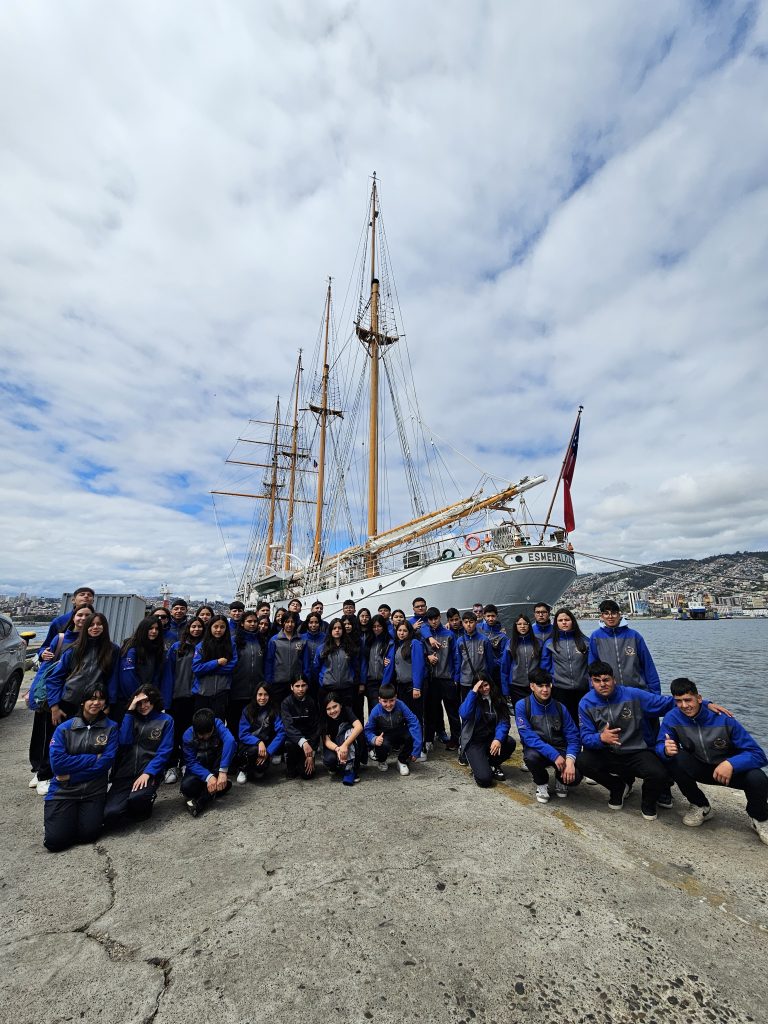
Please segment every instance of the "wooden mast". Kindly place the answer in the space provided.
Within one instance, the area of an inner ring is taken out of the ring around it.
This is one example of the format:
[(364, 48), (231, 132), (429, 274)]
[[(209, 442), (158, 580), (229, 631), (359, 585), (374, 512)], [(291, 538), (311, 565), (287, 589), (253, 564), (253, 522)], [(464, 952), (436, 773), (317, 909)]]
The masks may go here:
[(309, 405), (310, 410), (319, 415), (320, 425), (320, 435), (318, 459), (318, 471), (315, 528), (312, 559), (316, 563), (320, 561), (322, 546), (322, 535), (327, 424), (329, 415), (341, 415), (341, 411), (329, 409), (328, 404), (329, 362), (328, 354), (332, 285), (329, 276), (326, 299), (323, 358), (323, 367), (321, 383), (321, 400), (319, 406)]
[[(376, 276), (376, 220), (377, 216), (376, 199), (376, 175), (374, 171), (371, 198), (371, 276), (369, 354), (371, 362), (370, 373), (369, 435), (368, 498), (367, 532), (370, 540), (378, 533), (378, 432), (379, 412), (378, 408), (379, 388), (379, 345), (378, 340), (379, 322), (379, 282)], [(366, 559), (366, 571), (369, 578), (377, 575), (378, 559), (372, 554)]]
[(269, 486), (269, 508), (265, 560), (267, 572), (271, 570), (272, 562), (272, 551), (274, 544), (274, 528), (277, 499), (278, 445), (278, 427), (280, 420), (280, 400), (278, 395), (276, 406), (272, 446), (271, 471)]
[(298, 426), (299, 396), (302, 367), (302, 352), (300, 348), (297, 366), (295, 384), (293, 421), (291, 434), (290, 465), (288, 508), (284, 552), (284, 570), (288, 571), (290, 567), (290, 559), (292, 551), (292, 542), (294, 515), (295, 495), (296, 468), (298, 453)]

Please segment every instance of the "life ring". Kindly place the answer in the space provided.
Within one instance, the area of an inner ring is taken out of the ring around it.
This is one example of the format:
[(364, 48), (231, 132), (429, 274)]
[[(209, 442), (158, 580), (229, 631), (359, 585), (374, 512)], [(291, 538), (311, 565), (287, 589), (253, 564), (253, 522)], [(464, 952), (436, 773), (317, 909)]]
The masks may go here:
[(478, 551), (482, 545), (482, 539), (476, 535), (468, 535), (465, 540), (465, 548), (471, 553)]
[(455, 558), (455, 551), (452, 549), (444, 549), (440, 556), (441, 560), (449, 560)]

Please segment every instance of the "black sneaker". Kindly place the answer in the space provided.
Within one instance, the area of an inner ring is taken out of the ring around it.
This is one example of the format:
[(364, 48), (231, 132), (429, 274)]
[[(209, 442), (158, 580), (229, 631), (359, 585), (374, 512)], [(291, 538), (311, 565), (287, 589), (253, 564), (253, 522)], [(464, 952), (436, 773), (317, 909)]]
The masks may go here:
[(193, 817), (197, 817), (199, 813), (199, 806), (197, 801), (191, 799), (186, 801), (186, 807), (189, 814)]
[(642, 816), (645, 820), (652, 821), (657, 819), (657, 813), (656, 804), (651, 802), (643, 801), (641, 804), (641, 810)]
[(464, 752), (460, 748), (458, 756), (458, 762), (460, 765), (467, 766), (468, 762), (467, 758)]
[(657, 806), (663, 808), (668, 809), (673, 807), (673, 797), (670, 788), (666, 788), (658, 795), (657, 802)]
[(622, 810), (624, 802), (631, 792), (631, 785), (627, 784), (622, 780), (618, 780), (611, 786), (608, 804), (609, 809), (614, 810)]
[(491, 775), (494, 779), (501, 780), (505, 780), (506, 776), (504, 772), (499, 768), (497, 767), (491, 767)]

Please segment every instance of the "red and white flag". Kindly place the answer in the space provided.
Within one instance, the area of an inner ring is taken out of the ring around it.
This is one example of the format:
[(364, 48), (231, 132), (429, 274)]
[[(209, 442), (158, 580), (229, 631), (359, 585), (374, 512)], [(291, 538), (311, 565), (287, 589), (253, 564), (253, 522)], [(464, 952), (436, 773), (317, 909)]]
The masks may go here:
[(567, 532), (572, 532), (575, 528), (574, 516), (570, 490), (575, 468), (578, 450), (581, 411), (579, 413), (567, 454), (564, 462), (562, 475), (564, 499), (564, 525)]

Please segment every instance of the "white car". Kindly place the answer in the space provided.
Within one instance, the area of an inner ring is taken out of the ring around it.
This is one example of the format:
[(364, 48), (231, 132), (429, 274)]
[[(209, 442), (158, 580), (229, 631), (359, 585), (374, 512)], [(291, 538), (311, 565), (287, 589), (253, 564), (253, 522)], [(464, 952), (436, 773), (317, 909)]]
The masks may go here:
[(6, 717), (13, 711), (18, 697), (24, 674), (26, 654), (26, 644), (17, 631), (12, 621), (4, 615), (0, 615), (0, 717)]

